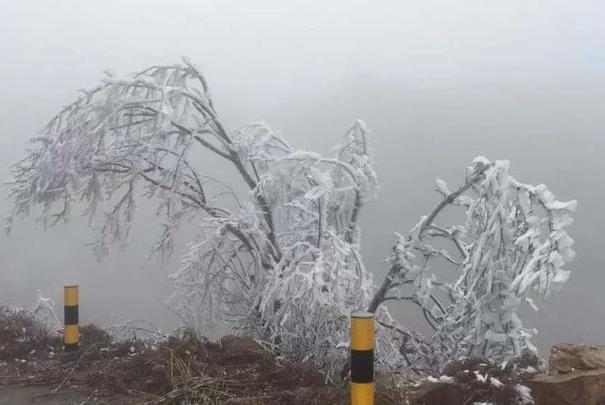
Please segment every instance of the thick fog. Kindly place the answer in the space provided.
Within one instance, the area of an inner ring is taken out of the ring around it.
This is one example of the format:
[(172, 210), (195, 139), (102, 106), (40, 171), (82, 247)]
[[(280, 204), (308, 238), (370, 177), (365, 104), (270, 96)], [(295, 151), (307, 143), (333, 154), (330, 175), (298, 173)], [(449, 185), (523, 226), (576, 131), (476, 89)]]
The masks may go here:
[[(363, 218), (363, 252), (366, 265), (380, 282), (386, 270), (384, 261), (396, 231), (406, 233), (438, 199), (432, 181), (439, 176), (456, 185), (464, 180), (464, 169), (476, 155), (510, 160), (513, 174), (522, 182), (547, 184), (560, 200), (578, 199), (577, 219), (570, 231), (576, 242), (577, 258), (567, 267), (574, 273), (562, 292), (549, 298), (537, 313), (526, 313), (525, 322), (541, 330), (536, 340), (542, 351), (558, 341), (605, 342), (605, 261), (602, 249), (605, 244), (605, 133), (605, 4), (600, 1), (379, 1), (116, 1), (0, 1), (0, 175), (8, 181), (11, 163), (22, 157), (29, 138), (63, 106), (74, 99), (78, 88), (93, 86), (107, 67), (124, 74), (154, 64), (178, 62), (186, 54), (206, 73), (220, 114), (230, 129), (251, 120), (267, 121), (295, 145), (329, 154), (350, 120), (361, 117), (370, 126), (381, 187), (379, 197), (367, 206)], [(147, 319), (169, 329), (177, 320), (161, 302), (170, 294), (169, 277), (185, 247), (186, 234), (171, 261), (162, 265), (147, 258), (156, 220), (151, 209), (141, 206), (131, 246), (99, 263), (83, 243), (92, 238), (85, 221), (76, 216), (71, 224), (42, 232), (31, 219), (18, 223), (10, 237), (0, 235), (0, 304), (33, 305), (37, 289), (61, 303), (62, 285), (76, 283), (80, 285), (83, 321), (109, 323), (116, 312), (129, 319)], [(398, 320), (412, 326), (418, 324), (416, 309), (395, 305)], [(10, 213), (10, 201), (0, 201), (0, 214)]]

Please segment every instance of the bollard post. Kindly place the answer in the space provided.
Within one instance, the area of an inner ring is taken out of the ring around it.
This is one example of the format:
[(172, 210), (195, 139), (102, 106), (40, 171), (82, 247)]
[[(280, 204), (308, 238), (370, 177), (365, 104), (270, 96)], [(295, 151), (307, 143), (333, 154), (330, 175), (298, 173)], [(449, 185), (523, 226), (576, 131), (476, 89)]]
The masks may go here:
[(374, 326), (374, 314), (367, 312), (354, 312), (351, 316), (351, 343), (350, 347), (351, 365), (351, 405), (374, 405), (374, 349), (375, 345)]
[(64, 348), (65, 352), (71, 352), (79, 350), (79, 286), (75, 285), (64, 287)]

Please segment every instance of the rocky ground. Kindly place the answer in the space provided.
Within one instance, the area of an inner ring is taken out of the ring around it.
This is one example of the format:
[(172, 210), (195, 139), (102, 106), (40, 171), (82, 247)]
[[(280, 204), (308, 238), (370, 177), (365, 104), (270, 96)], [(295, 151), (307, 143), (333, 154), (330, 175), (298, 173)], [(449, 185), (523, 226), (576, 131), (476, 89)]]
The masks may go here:
[[(61, 338), (48, 333), (27, 311), (0, 308), (0, 403), (21, 404), (178, 404), (182, 403), (229, 404), (349, 404), (347, 381), (328, 384), (323, 374), (310, 364), (294, 364), (276, 355), (270, 346), (246, 337), (226, 336), (217, 342), (211, 342), (187, 332), (157, 341), (133, 338), (116, 341), (105, 331), (92, 325), (81, 328), (81, 351), (70, 355), (63, 354)], [(546, 367), (529, 355), (504, 368), (476, 359), (460, 361), (450, 365), (441, 376), (421, 376), (410, 374), (376, 373), (376, 404), (442, 405), (491, 404), (506, 405), (534, 403), (538, 405), (605, 405), (605, 348), (600, 346), (558, 345), (553, 348), (547, 374), (537, 372)]]

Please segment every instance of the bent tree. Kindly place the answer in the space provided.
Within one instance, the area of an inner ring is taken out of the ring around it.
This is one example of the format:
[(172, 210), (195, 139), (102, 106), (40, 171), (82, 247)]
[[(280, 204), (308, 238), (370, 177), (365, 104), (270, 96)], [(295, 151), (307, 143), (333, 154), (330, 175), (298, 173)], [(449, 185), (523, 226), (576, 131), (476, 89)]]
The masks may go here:
[[(264, 123), (251, 123), (235, 129), (226, 128), (216, 110), (205, 77), (186, 59), (182, 64), (154, 66), (126, 77), (106, 76), (98, 85), (61, 110), (34, 138), (25, 158), (14, 166), (11, 193), (15, 207), (5, 223), (9, 231), (15, 218), (28, 215), (33, 207), (40, 207), (39, 220), (45, 227), (69, 220), (73, 205), (82, 200), (96, 238), (90, 244), (100, 258), (114, 246), (126, 246), (140, 200), (155, 201), (162, 231), (151, 250), (163, 258), (174, 251), (175, 233), (183, 223), (198, 222), (198, 234), (189, 244), (172, 279), (175, 287), (169, 303), (189, 326), (199, 328), (219, 322), (245, 333), (276, 343), (283, 354), (318, 363), (330, 372), (339, 372), (346, 359), (347, 328), (350, 311), (365, 309), (378, 313), (378, 361), (393, 368), (411, 367), (417, 370), (439, 370), (451, 359), (466, 354), (506, 360), (531, 347), (531, 330), (523, 328), (516, 311), (524, 303), (534, 306), (531, 295), (545, 296), (568, 277), (563, 265), (572, 258), (571, 241), (565, 231), (576, 203), (558, 203), (545, 187), (520, 184), (508, 174), (508, 163), (475, 159), (462, 186), (451, 193), (441, 179), (436, 183), (443, 200), (404, 237), (397, 235), (387, 276), (378, 289), (362, 263), (359, 221), (364, 203), (376, 194), (377, 178), (368, 144), (368, 130), (362, 121), (354, 121), (347, 128), (332, 157), (298, 149)], [(397, 323), (382, 304), (390, 300), (410, 301), (419, 307), (434, 333), (425, 338)], [(452, 205), (466, 211), (466, 223), (454, 226), (437, 224), (441, 212)], [(243, 187), (232, 187), (210, 173), (216, 164), (229, 166)], [(455, 268), (456, 279), (439, 280), (431, 265), (435, 258)], [(452, 248), (431, 245), (437, 239), (450, 241)]]
[[(563, 266), (574, 258), (573, 241), (566, 231), (572, 220), (571, 215), (576, 207), (576, 201), (559, 202), (544, 185), (533, 186), (521, 183), (509, 174), (509, 163), (505, 161), (490, 162), (482, 156), (475, 159), (468, 169), (464, 184), (452, 191), (442, 179), (436, 179), (436, 191), (442, 196), (436, 206), (415, 225), (406, 237), (397, 234), (387, 275), (370, 302), (368, 311), (374, 311), (387, 300), (401, 300), (411, 302), (420, 308), (433, 333), (429, 340), (406, 338), (401, 347), (401, 353), (412, 353), (418, 366), (437, 373), (450, 361), (462, 357), (479, 357), (505, 363), (525, 352), (537, 354), (530, 337), (537, 331), (523, 326), (517, 311), (525, 304), (538, 311), (534, 298), (545, 298), (567, 281), (570, 273)], [(445, 210), (461, 208), (466, 218), (463, 224), (447, 225), (437, 223)], [(437, 273), (436, 268), (446, 268), (445, 272)]]

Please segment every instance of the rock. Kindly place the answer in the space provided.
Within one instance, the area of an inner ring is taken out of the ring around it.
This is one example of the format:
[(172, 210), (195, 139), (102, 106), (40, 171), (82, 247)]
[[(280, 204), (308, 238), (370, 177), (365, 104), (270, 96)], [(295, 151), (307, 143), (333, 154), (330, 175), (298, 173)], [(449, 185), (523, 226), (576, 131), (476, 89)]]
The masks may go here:
[(577, 370), (593, 370), (601, 368), (605, 368), (605, 346), (589, 345), (577, 345), (563, 343), (565, 344), (558, 344), (552, 347), (549, 363), (549, 368), (552, 373), (568, 373)]
[(455, 384), (426, 383), (421, 386), (419, 391), (416, 395), (416, 397), (412, 402), (413, 405), (442, 405), (447, 404), (452, 405), (465, 404), (467, 395), (464, 391), (465, 391), (460, 385)]
[(423, 392), (423, 386), (426, 381), (426, 377), (418, 375), (414, 373), (402, 373), (376, 370), (375, 375), (375, 390), (381, 397), (389, 399), (394, 404), (409, 404), (418, 394)]
[(532, 393), (537, 405), (605, 405), (605, 346), (568, 344), (564, 343), (552, 347), (549, 362), (550, 375), (537, 376), (528, 384), (532, 390)]
[(535, 401), (535, 405), (605, 405), (605, 369), (597, 369), (595, 370), (580, 370), (558, 375), (541, 375), (526, 383), (532, 390), (532, 395)]
[(107, 332), (94, 324), (90, 324), (84, 326), (80, 328), (80, 340), (82, 348), (87, 348), (93, 345), (97, 345), (101, 347), (110, 345), (112, 341), (111, 335)]
[(235, 353), (252, 353), (257, 352), (262, 350), (262, 348), (252, 337), (242, 336), (228, 335), (221, 338), (220, 342), (222, 347), (226, 352)]
[(161, 381), (165, 378), (166, 374), (165, 367), (162, 365), (158, 364), (154, 364), (152, 367), (151, 372), (152, 375), (155, 381)]

